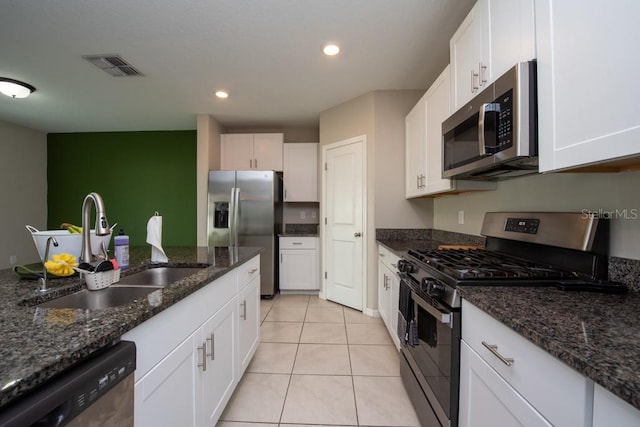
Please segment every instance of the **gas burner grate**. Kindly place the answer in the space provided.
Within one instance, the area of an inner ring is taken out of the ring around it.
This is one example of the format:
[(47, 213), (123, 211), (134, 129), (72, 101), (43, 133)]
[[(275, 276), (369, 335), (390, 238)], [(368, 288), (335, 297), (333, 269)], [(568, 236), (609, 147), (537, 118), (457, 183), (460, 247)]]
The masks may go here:
[(408, 254), (415, 259), (459, 280), (478, 279), (541, 279), (552, 280), (573, 278), (578, 277), (576, 273), (553, 266), (547, 265), (542, 265), (529, 261), (493, 252), (482, 250), (448, 249), (450, 250), (409, 250)]

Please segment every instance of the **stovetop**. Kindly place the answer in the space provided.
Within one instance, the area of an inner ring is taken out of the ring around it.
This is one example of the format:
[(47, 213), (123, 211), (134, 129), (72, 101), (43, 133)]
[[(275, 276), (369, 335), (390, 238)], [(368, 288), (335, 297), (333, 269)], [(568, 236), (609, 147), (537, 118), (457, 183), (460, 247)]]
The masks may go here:
[(425, 265), (429, 265), (457, 281), (475, 279), (490, 279), (494, 280), (517, 279), (562, 280), (578, 278), (578, 274), (558, 267), (543, 264), (484, 250), (449, 249), (451, 250), (409, 250), (407, 256)]

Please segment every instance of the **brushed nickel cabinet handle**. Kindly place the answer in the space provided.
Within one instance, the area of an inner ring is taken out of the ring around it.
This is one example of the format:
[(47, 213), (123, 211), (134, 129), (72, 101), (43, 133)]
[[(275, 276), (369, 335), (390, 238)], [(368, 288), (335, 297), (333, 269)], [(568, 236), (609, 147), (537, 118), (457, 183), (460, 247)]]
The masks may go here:
[(362, 233), (360, 232), (355, 232), (354, 235), (354, 237), (361, 237), (362, 235)]
[(211, 353), (207, 353), (208, 357), (209, 356), (212, 361), (215, 360), (215, 335), (212, 331), (210, 335), (206, 340), (211, 342)]
[(489, 344), (484, 341), (482, 341), (482, 345), (485, 347), (495, 356), (502, 362), (507, 366), (511, 366), (514, 362), (514, 358), (506, 358), (498, 352), (498, 346)]
[(487, 83), (486, 77), (485, 77), (487, 66), (482, 64), (484, 63), (481, 60), (479, 63), (479, 86), (482, 86)]
[(200, 363), (196, 366), (201, 367), (202, 367), (203, 372), (206, 371), (206, 367), (207, 365), (206, 360), (207, 356), (207, 352), (206, 348), (207, 348), (206, 344), (206, 340), (202, 343), (204, 344), (200, 347), (197, 347), (198, 350), (202, 350), (202, 363)]
[(246, 321), (247, 319), (247, 307), (246, 300), (244, 300), (242, 304), (241, 302), (242, 309), (243, 307), (243, 312), (241, 316), (242, 319)]
[(252, 269), (249, 271), (249, 274), (253, 274), (259, 270), (256, 268)]

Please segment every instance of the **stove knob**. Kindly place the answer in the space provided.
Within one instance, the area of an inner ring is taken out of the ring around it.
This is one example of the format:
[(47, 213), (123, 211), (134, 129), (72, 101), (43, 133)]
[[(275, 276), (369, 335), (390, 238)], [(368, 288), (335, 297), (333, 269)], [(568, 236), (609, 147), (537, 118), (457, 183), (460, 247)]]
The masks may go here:
[(445, 290), (445, 286), (441, 283), (432, 278), (423, 278), (422, 283), (425, 290), (428, 295), (435, 298), (440, 298), (444, 296)]
[(405, 260), (399, 260), (397, 264), (397, 269), (401, 272), (407, 273), (411, 273), (415, 272), (416, 268), (409, 262)]

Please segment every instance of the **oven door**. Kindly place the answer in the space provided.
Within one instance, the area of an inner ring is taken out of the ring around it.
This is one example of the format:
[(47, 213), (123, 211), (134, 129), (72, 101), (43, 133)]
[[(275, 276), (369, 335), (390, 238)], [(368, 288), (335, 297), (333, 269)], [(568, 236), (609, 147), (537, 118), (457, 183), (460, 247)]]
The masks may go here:
[(402, 350), (403, 356), (402, 362), (407, 362), (402, 373), (405, 385), (410, 384), (409, 378), (404, 378), (409, 372), (406, 367), (410, 367), (414, 377), (413, 381), (418, 383), (422, 392), (423, 396), (415, 392), (415, 385), (409, 393), (417, 412), (420, 413), (419, 407), (425, 408), (428, 404), (441, 425), (448, 426), (457, 426), (458, 412), (460, 344), (460, 311), (446, 306), (434, 300), (426, 300), (419, 295), (415, 291), (411, 291), (413, 325), (409, 329), (408, 336), (409, 340), (404, 342)]

